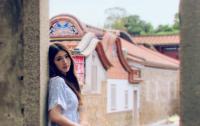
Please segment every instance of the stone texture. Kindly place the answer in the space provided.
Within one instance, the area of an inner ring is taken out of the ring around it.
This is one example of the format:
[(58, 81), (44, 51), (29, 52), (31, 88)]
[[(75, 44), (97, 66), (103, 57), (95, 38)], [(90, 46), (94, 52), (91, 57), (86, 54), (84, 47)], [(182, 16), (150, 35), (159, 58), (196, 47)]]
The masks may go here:
[(199, 77), (200, 73), (200, 55), (199, 57), (200, 51), (200, 41), (199, 43), (200, 37), (200, 6), (200, 1), (196, 0), (181, 0), (180, 8), (181, 34), (181, 89), (181, 120), (182, 126), (199, 126), (200, 124), (199, 116), (200, 112), (200, 107), (199, 109), (200, 103), (200, 81)]
[(25, 87), (24, 94), (25, 106), (25, 110), (24, 125), (31, 126), (36, 126), (40, 125), (39, 121), (40, 117), (40, 110), (39, 112), (40, 104), (40, 54), (40, 34), (39, 7), (39, 0), (30, 0), (28, 1), (23, 1), (24, 8), (24, 12), (25, 12), (23, 17), (24, 25), (23, 23), (24, 35), (24, 83)]
[(47, 120), (47, 83), (49, 78), (48, 75), (48, 56), (49, 38), (49, 12), (48, 14), (49, 7), (48, 0), (40, 0), (40, 126), (46, 126)]
[(30, 0), (26, 1), (18, 0), (1, 0), (0, 9), (0, 51), (1, 55), (0, 60), (1, 68), (0, 75), (0, 125), (5, 126), (34, 126), (45, 125), (46, 113), (45, 103), (46, 97), (46, 91), (48, 76), (47, 65), (48, 37), (48, 4), (48, 0)]
[(24, 88), (23, 73), (23, 62), (24, 64), (23, 55), (23, 48), (22, 27), (22, 8), (23, 10), (22, 4), (20, 0), (1, 0), (0, 11), (0, 55), (1, 53), (0, 60), (0, 102), (0, 121), (2, 126), (10, 126), (14, 124), (16, 125), (14, 126), (21, 126), (23, 125), (24, 113), (24, 104), (23, 99), (22, 90), (20, 90)]
[(145, 68), (141, 70), (142, 72), (142, 79), (145, 80), (141, 84), (141, 99), (140, 106), (140, 123), (141, 125), (148, 124), (167, 118), (168, 116), (179, 112), (179, 92), (179, 88), (178, 79), (179, 81), (178, 71), (172, 70), (168, 70), (152, 68), (145, 67)]

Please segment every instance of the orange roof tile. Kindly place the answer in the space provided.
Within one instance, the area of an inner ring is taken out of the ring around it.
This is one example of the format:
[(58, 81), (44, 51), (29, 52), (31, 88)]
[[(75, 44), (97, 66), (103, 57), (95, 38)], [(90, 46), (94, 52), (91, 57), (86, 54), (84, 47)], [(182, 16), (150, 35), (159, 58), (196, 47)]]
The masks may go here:
[(134, 42), (137, 44), (143, 44), (162, 45), (175, 44), (179, 44), (180, 42), (180, 38), (178, 34), (173, 34), (175, 35), (147, 35), (139, 36), (135, 36), (131, 39), (133, 39), (133, 43)]
[(131, 55), (134, 59), (133, 55), (134, 56), (145, 60), (143, 61), (139, 60), (142, 61), (140, 62), (147, 66), (155, 67), (160, 68), (171, 68), (175, 69), (179, 68), (179, 61), (164, 55), (158, 52), (152, 50), (143, 46), (138, 46), (130, 43), (125, 40), (121, 39), (122, 43), (122, 48), (126, 48), (128, 51), (129, 59)]
[(139, 75), (140, 71), (140, 70), (133, 69), (128, 63), (126, 59), (123, 54), (122, 46), (122, 42), (121, 42), (120, 38), (117, 38), (115, 42), (116, 42), (117, 54), (120, 62), (123, 67), (128, 73), (128, 79), (129, 83), (133, 83), (134, 84), (142, 82), (141, 78), (140, 78), (141, 76)]

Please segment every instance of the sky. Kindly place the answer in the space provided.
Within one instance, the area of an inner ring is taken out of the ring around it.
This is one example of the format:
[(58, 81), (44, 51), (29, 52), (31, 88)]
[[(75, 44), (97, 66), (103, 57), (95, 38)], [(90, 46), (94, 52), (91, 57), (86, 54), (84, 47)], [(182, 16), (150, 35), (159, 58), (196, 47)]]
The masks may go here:
[(140, 19), (145, 20), (143, 21), (149, 22), (155, 27), (156, 27), (161, 24), (172, 24), (174, 20), (174, 14), (178, 12), (179, 4), (179, 0), (49, 0), (49, 17), (51, 18), (59, 14), (70, 14), (74, 16), (80, 20), (80, 21), (93, 26), (99, 27), (103, 27), (106, 17), (105, 10), (109, 8), (118, 7), (124, 8), (127, 11), (128, 15), (136, 15), (140, 16)]

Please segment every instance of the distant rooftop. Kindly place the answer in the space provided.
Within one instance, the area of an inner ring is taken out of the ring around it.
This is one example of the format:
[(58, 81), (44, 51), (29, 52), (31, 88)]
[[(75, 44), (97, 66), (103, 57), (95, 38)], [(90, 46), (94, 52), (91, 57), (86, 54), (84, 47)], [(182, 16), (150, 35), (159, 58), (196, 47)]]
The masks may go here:
[(158, 45), (167, 45), (171, 44), (169, 45), (178, 44), (180, 43), (180, 39), (179, 34), (174, 34), (172, 35), (146, 35), (136, 36), (132, 37), (133, 42), (137, 44), (143, 44)]

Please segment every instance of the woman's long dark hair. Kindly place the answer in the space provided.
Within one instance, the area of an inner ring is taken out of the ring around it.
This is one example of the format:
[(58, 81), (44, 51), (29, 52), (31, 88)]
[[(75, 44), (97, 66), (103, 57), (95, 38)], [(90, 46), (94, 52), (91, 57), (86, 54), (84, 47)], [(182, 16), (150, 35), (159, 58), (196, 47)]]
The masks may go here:
[[(78, 80), (75, 74), (74, 63), (72, 58), (70, 54), (66, 48), (61, 44), (56, 43), (51, 45), (50, 44), (48, 56), (49, 62), (49, 77), (52, 77), (59, 76), (63, 78), (68, 86), (69, 86), (76, 95), (78, 99), (79, 103), (80, 106), (82, 103), (81, 96), (81, 92)], [(71, 61), (71, 64), (69, 70), (66, 74), (67, 75), (62, 74), (60, 70), (59, 71), (54, 62), (54, 59), (56, 55), (59, 51), (65, 51), (68, 55)]]

